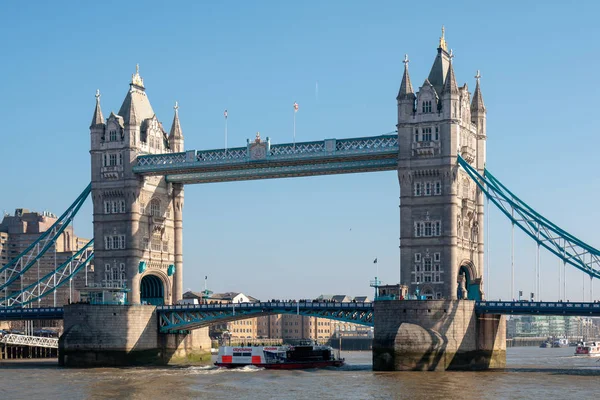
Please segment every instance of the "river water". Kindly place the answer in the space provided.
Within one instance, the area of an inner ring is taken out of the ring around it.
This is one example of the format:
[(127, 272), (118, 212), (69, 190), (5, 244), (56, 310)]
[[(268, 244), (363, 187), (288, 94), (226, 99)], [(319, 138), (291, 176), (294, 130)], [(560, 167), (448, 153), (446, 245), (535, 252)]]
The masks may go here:
[(501, 371), (467, 372), (372, 372), (370, 352), (341, 352), (348, 365), (338, 369), (291, 371), (273, 371), (248, 367), (238, 370), (217, 369), (211, 366), (193, 367), (66, 369), (58, 367), (55, 360), (34, 362), (25, 360), (8, 361), (0, 363), (0, 395), (2, 399), (178, 399), (278, 399), (382, 399), (579, 399), (596, 399), (600, 394), (600, 358), (583, 358), (573, 356), (574, 348), (546, 349), (530, 347), (507, 348), (507, 368)]

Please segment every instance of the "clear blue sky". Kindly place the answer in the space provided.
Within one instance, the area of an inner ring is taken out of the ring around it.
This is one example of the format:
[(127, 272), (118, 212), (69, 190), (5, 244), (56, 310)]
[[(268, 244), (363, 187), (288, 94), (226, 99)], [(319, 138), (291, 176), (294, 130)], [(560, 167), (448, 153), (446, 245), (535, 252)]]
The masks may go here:
[[(262, 1), (96, 2), (33, 1), (3, 3), (0, 30), (0, 101), (2, 178), (0, 208), (11, 212), (18, 207), (61, 213), (90, 180), (89, 131), (96, 88), (101, 90), (104, 115), (118, 111), (138, 62), (153, 108), (167, 129), (171, 125), (174, 101), (179, 101), (181, 122), (187, 149), (221, 148), (224, 142), (223, 109), (229, 109), (229, 146), (241, 146), (258, 131), (276, 144), (292, 140), (292, 104), (298, 101), (297, 141), (375, 135), (393, 131), (396, 121), (395, 99), (401, 78), (403, 55), (408, 52), (413, 86), (421, 86), (434, 60), (441, 24), (446, 25), (446, 38), (455, 55), (454, 63), (459, 85), (467, 82), (472, 91), (476, 69), (481, 69), (483, 94), (488, 111), (488, 168), (514, 191), (549, 218), (589, 243), (600, 247), (598, 196), (598, 97), (595, 92), (599, 61), (597, 20), (598, 2), (482, 2), (318, 1), (296, 2)], [(184, 288), (202, 289), (205, 274), (213, 291), (241, 291), (259, 298), (313, 297), (323, 293), (369, 294), (368, 282), (375, 274), (374, 258), (378, 256), (380, 276), (387, 283), (398, 282), (399, 188), (395, 172), (187, 186), (184, 216)], [(509, 298), (510, 226), (495, 210), (491, 215), (491, 298)], [(530, 292), (536, 247), (518, 233), (516, 240), (517, 289)], [(542, 299), (556, 299), (558, 261), (542, 255)], [(568, 274), (569, 299), (581, 299), (582, 273), (573, 271)], [(91, 208), (88, 204), (76, 221), (76, 232), (91, 237)]]

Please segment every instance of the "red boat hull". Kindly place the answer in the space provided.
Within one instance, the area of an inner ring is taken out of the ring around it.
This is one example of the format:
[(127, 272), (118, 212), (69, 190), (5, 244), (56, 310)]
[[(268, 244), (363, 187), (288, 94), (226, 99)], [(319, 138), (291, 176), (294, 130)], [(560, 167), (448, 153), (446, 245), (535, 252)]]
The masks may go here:
[(259, 368), (272, 369), (309, 369), (313, 368), (336, 367), (340, 367), (345, 364), (343, 360), (335, 360), (333, 361), (322, 361), (278, 363), (245, 364), (239, 363), (221, 363), (215, 362), (215, 365), (219, 367), (232, 368), (237, 368), (246, 366), (251, 365)]

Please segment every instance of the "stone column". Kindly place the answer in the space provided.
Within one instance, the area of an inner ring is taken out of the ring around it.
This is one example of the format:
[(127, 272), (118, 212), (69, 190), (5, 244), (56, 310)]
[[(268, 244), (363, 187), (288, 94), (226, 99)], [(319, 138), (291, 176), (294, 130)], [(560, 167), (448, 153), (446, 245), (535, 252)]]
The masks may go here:
[(447, 288), (446, 299), (453, 300), (457, 300), (458, 277), (458, 273), (460, 266), (458, 256), (458, 239), (457, 234), (458, 224), (458, 220), (460, 213), (460, 201), (458, 198), (458, 182), (455, 178), (452, 171), (450, 171), (451, 205), (449, 206), (450, 224), (449, 243), (450, 241), (450, 257), (448, 265), (448, 284)]
[(183, 185), (181, 184), (173, 184), (173, 198), (174, 220), (174, 246), (175, 272), (173, 279), (172, 303), (175, 304), (178, 300), (182, 299), (183, 282), (182, 278), (183, 274), (183, 205), (184, 200)]
[(483, 193), (478, 187), (476, 190), (477, 209), (478, 231), (478, 236), (477, 238), (478, 242), (477, 267), (476, 269), (481, 279), (481, 284), (480, 291), (485, 294), (484, 291), (484, 285), (485, 281), (484, 274), (485, 267), (484, 257), (485, 253), (484, 238), (485, 219), (484, 206), (484, 200)]
[(127, 286), (131, 291), (127, 294), (129, 304), (141, 304), (139, 265), (139, 261), (143, 255), (143, 250), (141, 244), (139, 203), (140, 191), (133, 188), (131, 201), (129, 203), (131, 219), (131, 224), (127, 231), (128, 255), (125, 260), (126, 264), (126, 282)]

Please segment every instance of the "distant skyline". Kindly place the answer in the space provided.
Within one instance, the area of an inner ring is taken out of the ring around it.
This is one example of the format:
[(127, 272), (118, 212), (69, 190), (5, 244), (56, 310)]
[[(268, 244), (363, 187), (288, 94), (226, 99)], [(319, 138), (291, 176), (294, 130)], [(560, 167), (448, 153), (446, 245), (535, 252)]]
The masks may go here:
[[(482, 93), (488, 112), (488, 168), (508, 187), (553, 222), (597, 248), (600, 211), (595, 200), (600, 194), (597, 166), (598, 137), (595, 65), (600, 63), (595, 25), (600, 5), (593, 1), (567, 2), (448, 2), (418, 3), (345, 1), (286, 3), (271, 1), (178, 2), (174, 5), (156, 1), (107, 2), (95, 3), (64, 1), (3, 4), (4, 23), (0, 27), (0, 42), (6, 60), (0, 67), (0, 115), (3, 125), (0, 159), (2, 163), (0, 209), (12, 213), (16, 207), (60, 214), (90, 182), (89, 129), (98, 88), (105, 117), (119, 110), (137, 63), (150, 101), (167, 131), (170, 127), (177, 100), (186, 149), (223, 148), (225, 141), (224, 109), (228, 111), (228, 147), (240, 147), (258, 131), (274, 143), (293, 142), (294, 102), (300, 106), (296, 114), (296, 141), (380, 135), (396, 129), (396, 98), (402, 75), (404, 54), (408, 54), (413, 85), (417, 91), (427, 76), (434, 59), (442, 25), (455, 56), (453, 63), (459, 84), (475, 88), (475, 72), (480, 69)], [(257, 298), (313, 298), (321, 294), (374, 295), (368, 283), (376, 274), (375, 257), (383, 283), (397, 283), (399, 272), (399, 185), (395, 172), (196, 185), (185, 187), (184, 228), (184, 289), (203, 290), (206, 275), (210, 291), (239, 291)], [(491, 285), (487, 298), (510, 298), (510, 224), (493, 208), (490, 217)], [(520, 232), (516, 232), (516, 291), (533, 292), (535, 245)], [(558, 260), (542, 251), (542, 300), (556, 300), (558, 291)], [(92, 237), (91, 201), (87, 203), (74, 223), (78, 236)], [(581, 301), (583, 274), (570, 267), (567, 278), (568, 298)], [(600, 285), (594, 284), (596, 298), (600, 297)], [(590, 280), (585, 277), (587, 300)]]

